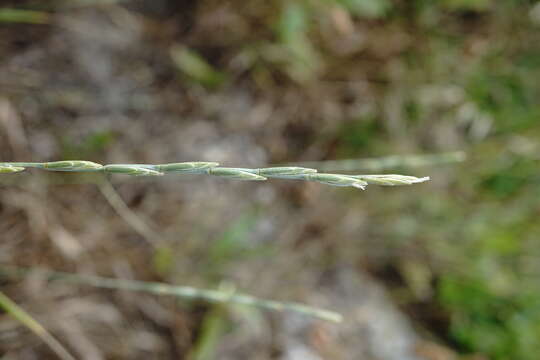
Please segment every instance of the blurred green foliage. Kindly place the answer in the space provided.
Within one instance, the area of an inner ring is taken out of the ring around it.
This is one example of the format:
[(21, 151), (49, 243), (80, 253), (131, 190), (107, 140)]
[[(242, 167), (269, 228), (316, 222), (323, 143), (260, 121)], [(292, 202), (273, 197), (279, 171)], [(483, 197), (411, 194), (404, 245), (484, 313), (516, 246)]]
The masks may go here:
[(226, 312), (223, 305), (214, 305), (207, 313), (204, 317), (200, 334), (192, 351), (188, 358), (191, 360), (210, 360), (216, 358), (216, 347), (220, 339), (226, 332), (228, 324), (226, 316)]
[(391, 9), (392, 5), (391, 1), (385, 0), (335, 0), (335, 2), (341, 5), (353, 14), (356, 15), (369, 18), (377, 18), (382, 17)]
[[(540, 212), (540, 178), (538, 169), (540, 134), (540, 98), (538, 29), (529, 21), (527, 14), (534, 2), (528, 1), (451, 0), (431, 1), (416, 0), (412, 6), (412, 16), (423, 33), (423, 43), (408, 50), (400, 57), (407, 89), (400, 107), (407, 134), (422, 133), (424, 127), (443, 122), (463, 124), (460, 147), (467, 150), (470, 159), (450, 178), (448, 191), (419, 194), (417, 200), (406, 196), (393, 203), (385, 203), (372, 214), (384, 238), (388, 241), (389, 263), (405, 263), (401, 270), (413, 299), (430, 295), (424, 288), (432, 288), (433, 296), (431, 300), (448, 321), (445, 339), (463, 353), (481, 354), (490, 359), (532, 360), (538, 358), (540, 347), (540, 233), (537, 217)], [(363, 118), (351, 121), (341, 131), (340, 142), (341, 154), (381, 153), (380, 139), (388, 139), (388, 130), (378, 122)], [(473, 55), (467, 54), (468, 41), (473, 41), (461, 26), (466, 23), (481, 27), (489, 22), (490, 40), (484, 43), (477, 38), (481, 51)], [(435, 105), (448, 83), (459, 89), (457, 99), (447, 104)], [(406, 15), (399, 12), (402, 8), (395, 5), (384, 10), (397, 19)], [(434, 179), (448, 177), (448, 171), (442, 167), (440, 176), (434, 168), (431, 174)], [(482, 127), (488, 129), (477, 139), (467, 136)], [(425, 253), (430, 260), (422, 260), (418, 253)], [(428, 112), (435, 106), (441, 106), (437, 112)], [(452, 21), (448, 14), (457, 15)], [(376, 119), (385, 114), (375, 114)], [(414, 269), (420, 269), (416, 277)]]
[(61, 152), (64, 159), (73, 159), (94, 157), (104, 150), (114, 142), (114, 134), (109, 131), (96, 131), (96, 132), (83, 136), (77, 141), (71, 138), (63, 137), (60, 142), (62, 147)]
[(451, 9), (466, 10), (484, 10), (488, 8), (492, 4), (492, 0), (445, 0), (441, 3)]
[(312, 15), (309, 8), (299, 2), (289, 2), (284, 5), (277, 27), (277, 33), (279, 41), (283, 44), (288, 56), (287, 66), (287, 70), (291, 77), (299, 81), (305, 81), (312, 77), (319, 65), (319, 55), (312, 45), (308, 35)]
[(340, 139), (340, 155), (344, 158), (350, 158), (361, 152), (371, 148), (372, 150), (375, 146), (374, 143), (380, 142), (380, 131), (381, 133), (380, 121), (374, 118), (361, 118), (344, 125), (341, 130)]
[(156, 249), (153, 255), (152, 261), (154, 270), (160, 275), (164, 276), (169, 274), (173, 268), (175, 260), (175, 254), (174, 249), (166, 246), (163, 246)]
[(249, 236), (256, 222), (256, 218), (251, 214), (240, 217), (232, 223), (229, 228), (225, 229), (221, 236), (211, 243), (210, 247), (208, 250), (208, 257), (211, 265), (219, 267), (227, 263), (236, 258), (241, 258), (240, 254), (246, 254), (246, 252), (249, 247)]
[(530, 70), (518, 69), (514, 71), (503, 72), (499, 69), (491, 69), (487, 67), (483, 67), (470, 79), (469, 91), (473, 100), (484, 110), (490, 113), (495, 118), (497, 129), (502, 132), (507, 132), (520, 130), (524, 130), (535, 125), (540, 116), (540, 110), (537, 105), (538, 93), (527, 82), (532, 74)]
[(271, 246), (264, 244), (254, 243), (251, 238), (255, 226), (261, 215), (258, 211), (253, 210), (232, 221), (231, 225), (215, 238), (213, 238), (209, 245), (204, 249), (205, 253), (202, 263), (200, 265), (200, 271), (213, 281), (220, 283), (226, 277), (227, 269), (239, 261), (245, 261), (255, 258), (268, 256), (273, 250)]
[(226, 78), (225, 74), (217, 70), (212, 66), (199, 54), (194, 50), (179, 46), (172, 46), (170, 50), (172, 60), (179, 70), (189, 77), (188, 78), (209, 88), (217, 88), (225, 82)]
[(49, 21), (49, 15), (45, 12), (29, 10), (9, 8), (0, 8), (0, 23), (17, 23), (40, 24), (47, 24)]
[(439, 287), (440, 302), (452, 312), (450, 334), (466, 350), (488, 354), (494, 359), (536, 359), (540, 346), (538, 340), (540, 336), (540, 295), (524, 291), (513, 294), (500, 294), (488, 287), (489, 279), (468, 279), (458, 278), (448, 275), (443, 278)]

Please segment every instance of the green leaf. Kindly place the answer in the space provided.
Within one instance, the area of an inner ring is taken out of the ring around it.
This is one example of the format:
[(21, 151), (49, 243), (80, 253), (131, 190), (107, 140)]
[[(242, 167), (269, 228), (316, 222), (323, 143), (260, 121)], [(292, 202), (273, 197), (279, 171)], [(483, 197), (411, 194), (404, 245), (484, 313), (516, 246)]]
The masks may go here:
[(342, 4), (342, 6), (352, 13), (356, 15), (368, 18), (380, 18), (386, 15), (390, 9), (392, 5), (389, 0), (338, 0), (338, 2)]

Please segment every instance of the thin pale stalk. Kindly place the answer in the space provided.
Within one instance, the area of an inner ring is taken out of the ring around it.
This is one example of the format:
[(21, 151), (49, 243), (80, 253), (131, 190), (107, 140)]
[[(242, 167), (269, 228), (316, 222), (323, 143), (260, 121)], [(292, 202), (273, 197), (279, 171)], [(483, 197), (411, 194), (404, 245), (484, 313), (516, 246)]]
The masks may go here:
[[(339, 313), (298, 303), (290, 302), (280, 302), (272, 300), (260, 299), (252, 296), (231, 291), (225, 291), (206, 289), (201, 289), (185, 286), (170, 285), (164, 283), (148, 282), (83, 275), (45, 271), (44, 273), (52, 280), (76, 284), (87, 285), (100, 288), (145, 292), (160, 295), (167, 295), (187, 299), (201, 300), (213, 303), (229, 303), (256, 307), (268, 310), (283, 312), (288, 311), (332, 322), (342, 322), (342, 317)], [(1, 267), (2, 273), (9, 276), (21, 276), (29, 271), (24, 269), (9, 267)]]
[(0, 292), (0, 306), (3, 310), (29, 329), (45, 343), (49, 346), (54, 353), (62, 360), (76, 360), (63, 346), (59, 341), (55, 338), (37, 321), (23, 309), (20, 307), (2, 292)]
[(466, 153), (462, 151), (450, 152), (435, 154), (405, 155), (398, 155), (375, 158), (334, 160), (292, 163), (289, 165), (296, 165), (310, 167), (315, 167), (322, 171), (332, 172), (337, 171), (343, 171), (350, 172), (367, 170), (370, 171), (380, 171), (388, 169), (403, 168), (411, 168), (433, 166), (456, 163), (462, 162), (466, 160)]
[(135, 213), (129, 208), (112, 185), (107, 179), (105, 179), (97, 184), (102, 194), (109, 204), (123, 220), (152, 245), (159, 239), (159, 235), (154, 231)]

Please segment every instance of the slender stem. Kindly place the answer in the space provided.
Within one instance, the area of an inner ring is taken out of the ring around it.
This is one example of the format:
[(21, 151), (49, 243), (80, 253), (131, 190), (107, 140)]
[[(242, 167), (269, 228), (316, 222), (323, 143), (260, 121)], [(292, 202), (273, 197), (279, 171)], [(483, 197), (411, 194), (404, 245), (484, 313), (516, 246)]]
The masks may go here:
[[(203, 300), (212, 303), (231, 303), (257, 307), (269, 310), (282, 312), (287, 311), (293, 312), (317, 318), (322, 320), (334, 322), (342, 322), (342, 317), (339, 313), (298, 303), (290, 302), (282, 302), (271, 300), (261, 299), (245, 294), (237, 293), (233, 290), (226, 291), (222, 290), (201, 289), (185, 286), (170, 285), (165, 283), (140, 281), (84, 275), (65, 273), (61, 272), (45, 271), (45, 275), (51, 280), (59, 281), (76, 284), (87, 285), (100, 288), (115, 289), (152, 293), (158, 295), (167, 295), (187, 299), (192, 299)], [(18, 277), (23, 276), (30, 270), (6, 266), (0, 268), (0, 275), (5, 275), (13, 277)]]
[(98, 183), (98, 185), (100, 191), (109, 204), (123, 220), (153, 246), (159, 238), (159, 235), (154, 231), (135, 213), (129, 208), (112, 185), (107, 179), (104, 179)]
[(55, 338), (37, 321), (2, 292), (0, 290), (0, 307), (18, 321), (25, 326), (43, 340), (60, 359), (65, 360), (76, 360), (63, 346), (59, 341)]
[(334, 172), (335, 171), (357, 171), (361, 170), (376, 171), (382, 171), (387, 169), (406, 168), (412, 168), (464, 162), (466, 159), (466, 153), (462, 151), (449, 152), (434, 154), (404, 155), (397, 155), (375, 158), (332, 160), (294, 163), (292, 165), (315, 167), (322, 171)]
[(45, 163), (30, 162), (3, 162), (5, 163), (0, 163), (0, 166), (12, 166), (16, 167), (33, 168), (37, 168), (44, 169), (45, 165)]

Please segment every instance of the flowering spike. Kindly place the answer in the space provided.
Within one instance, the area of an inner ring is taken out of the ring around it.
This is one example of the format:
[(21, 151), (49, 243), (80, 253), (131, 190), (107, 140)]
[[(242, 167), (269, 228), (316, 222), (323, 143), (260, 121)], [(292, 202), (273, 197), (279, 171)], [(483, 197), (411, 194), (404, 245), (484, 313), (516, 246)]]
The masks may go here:
[(137, 176), (156, 176), (173, 173), (184, 174), (206, 174), (236, 180), (267, 180), (267, 178), (275, 178), (313, 181), (333, 186), (345, 187), (350, 186), (364, 190), (368, 184), (388, 186), (409, 185), (429, 181), (429, 177), (419, 177), (393, 174), (371, 175), (357, 175), (318, 173), (316, 169), (292, 166), (288, 167), (242, 168), (219, 167), (218, 162), (187, 162), (160, 164), (156, 165), (150, 164), (116, 164), (102, 165), (88, 161), (72, 160), (40, 163), (36, 162), (20, 162), (0, 163), (0, 174), (11, 173), (22, 171), (26, 168), (37, 168), (52, 171), (62, 171), (77, 172), (100, 171), (107, 173)]

